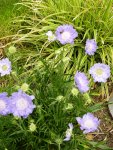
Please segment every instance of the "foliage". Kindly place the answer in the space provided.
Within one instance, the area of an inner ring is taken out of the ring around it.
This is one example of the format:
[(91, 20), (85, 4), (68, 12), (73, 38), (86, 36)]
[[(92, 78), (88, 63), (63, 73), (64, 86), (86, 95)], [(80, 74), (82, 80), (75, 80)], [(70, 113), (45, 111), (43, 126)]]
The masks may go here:
[[(65, 80), (62, 68), (63, 65), (59, 65), (55, 70), (53, 65), (51, 65), (44, 61), (42, 62), (44, 65), (42, 72), (38, 67), (34, 69), (33, 73), (24, 75), (25, 77), (20, 76), (21, 70), (18, 71), (16, 78), (14, 78), (15, 84), (13, 83), (11, 88), (11, 84), (4, 89), (11, 95), (11, 90), (13, 91), (20, 86), (20, 81), (24, 82), (24, 78), (29, 85), (29, 89), (27, 93), (35, 95), (35, 102), (36, 106), (37, 106), (32, 115), (31, 115), (26, 119), (20, 119), (9, 115), (5, 117), (1, 116), (0, 127), (1, 132), (0, 136), (1, 142), (1, 149), (10, 147), (10, 149), (15, 150), (24, 149), (29, 150), (33, 150), (37, 149), (41, 150), (50, 149), (56, 150), (57, 149), (68, 150), (69, 148), (74, 149), (82, 149), (87, 150), (92, 148), (95, 150), (100, 145), (95, 143), (93, 147), (86, 138), (86, 136), (82, 134), (76, 121), (74, 117), (80, 116), (88, 112), (92, 112), (97, 109), (97, 106), (93, 107), (86, 105), (88, 103), (80, 93), (73, 95), (72, 90), (74, 88), (73, 81)], [(73, 134), (70, 142), (63, 142), (68, 125), (69, 122), (73, 122), (74, 126)], [(36, 126), (36, 131), (32, 132), (29, 130), (29, 126), (32, 121)], [(17, 68), (19, 68), (20, 64), (17, 64)], [(12, 75), (12, 81), (14, 76)], [(25, 69), (22, 70), (25, 72)]]

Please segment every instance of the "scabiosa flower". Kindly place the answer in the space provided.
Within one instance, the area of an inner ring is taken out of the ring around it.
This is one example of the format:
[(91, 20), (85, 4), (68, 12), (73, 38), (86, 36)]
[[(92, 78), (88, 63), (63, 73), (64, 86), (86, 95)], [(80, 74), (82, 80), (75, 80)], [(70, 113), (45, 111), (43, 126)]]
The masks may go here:
[(74, 40), (77, 36), (78, 38), (78, 32), (74, 29), (72, 25), (69, 25), (65, 24), (67, 25), (62, 25), (57, 28), (55, 34), (56, 32), (56, 37), (59, 42), (60, 40), (61, 45), (62, 43), (63, 45), (68, 43), (73, 44), (74, 42)]
[(100, 120), (96, 117), (94, 117), (94, 115), (90, 113), (86, 113), (88, 114), (83, 115), (82, 119), (81, 117), (76, 117), (76, 119), (78, 123), (81, 127), (79, 128), (82, 130), (84, 130), (83, 133), (86, 134), (90, 132), (93, 132), (97, 130), (100, 123)]
[(70, 123), (68, 125), (69, 127), (66, 131), (66, 139), (65, 137), (64, 141), (69, 141), (72, 135), (73, 125), (74, 124)]
[(10, 74), (11, 70), (11, 63), (8, 58), (3, 58), (5, 59), (0, 60), (0, 72), (1, 76), (3, 76), (7, 74)]
[(5, 92), (1, 93), (0, 94), (0, 114), (2, 115), (6, 115), (10, 113), (10, 110), (9, 105), (10, 101), (8, 97), (7, 98), (7, 93)]
[(90, 55), (94, 55), (94, 53), (95, 53), (97, 48), (98, 48), (96, 41), (93, 39), (89, 39), (91, 40), (87, 39), (85, 47), (86, 54)]
[(90, 68), (89, 72), (92, 76), (94, 80), (94, 82), (106, 82), (107, 80), (110, 76), (110, 69), (109, 65), (108, 65), (101, 63), (97, 63), (95, 64)]
[(56, 40), (56, 36), (54, 35), (52, 31), (48, 31), (46, 34), (48, 37), (48, 41), (52, 42)]
[(88, 87), (89, 82), (86, 75), (84, 73), (80, 72), (77, 71), (77, 72), (74, 77), (75, 83), (80, 92), (87, 92), (89, 89), (89, 85)]
[(10, 106), (12, 110), (11, 110), (13, 115), (16, 116), (25, 118), (29, 117), (27, 116), (32, 113), (34, 108), (36, 107), (33, 103), (32, 101), (35, 97), (32, 95), (30, 96), (26, 94), (26, 93), (21, 90), (19, 90), (19, 91), (12, 94), (11, 99), (11, 106)]

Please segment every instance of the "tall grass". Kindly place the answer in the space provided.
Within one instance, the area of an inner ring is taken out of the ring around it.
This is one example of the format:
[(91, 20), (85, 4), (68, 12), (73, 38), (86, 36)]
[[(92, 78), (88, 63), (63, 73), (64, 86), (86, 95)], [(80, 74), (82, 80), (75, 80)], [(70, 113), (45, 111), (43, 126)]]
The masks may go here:
[(18, 2), (20, 2), (20, 0), (0, 0), (0, 37), (7, 36), (11, 34), (14, 34), (14, 29), (12, 29), (12, 26), (14, 18), (18, 15), (19, 15), (19, 13), (21, 14), (17, 7), (16, 8), (14, 4)]
[[(94, 63), (101, 62), (107, 64), (111, 67), (111, 75), (113, 71), (112, 68), (113, 61), (112, 54), (113, 45), (112, 42), (113, 36), (112, 38), (113, 29), (112, 4), (112, 0), (107, 0), (99, 1), (89, 0), (85, 1), (81, 0), (56, 0), (58, 1), (52, 0), (42, 0), (44, 1), (38, 0), (40, 1), (24, 1), (18, 4), (26, 8), (26, 15), (18, 17), (15, 21), (16, 25), (19, 23), (19, 30), (13, 39), (15, 41), (11, 42), (20, 44), (22, 43), (28, 45), (28, 51), (30, 50), (32, 54), (37, 53), (37, 54), (31, 57), (32, 61), (35, 61), (31, 64), (28, 65), (31, 66), (38, 63), (39, 59), (38, 54), (48, 61), (54, 61), (56, 67), (62, 60), (64, 63), (64, 67), (63, 69), (65, 74), (67, 74), (73, 78), (74, 73), (78, 70), (82, 71), (87, 73), (89, 69)], [(78, 38), (75, 41), (74, 45), (66, 44), (68, 45), (61, 45), (60, 43), (56, 42), (51, 43), (47, 41), (47, 38), (45, 34), (48, 30), (52, 30), (54, 32), (58, 26), (63, 24), (71, 24), (76, 29), (79, 34)], [(86, 39), (95, 39), (98, 45), (98, 49), (94, 56), (85, 55), (85, 50), (84, 50)], [(102, 85), (101, 92), (105, 94), (109, 95), (108, 90), (108, 86), (107, 82), (105, 86)], [(91, 82), (91, 86), (93, 87), (93, 82)], [(112, 75), (111, 78), (112, 81)]]

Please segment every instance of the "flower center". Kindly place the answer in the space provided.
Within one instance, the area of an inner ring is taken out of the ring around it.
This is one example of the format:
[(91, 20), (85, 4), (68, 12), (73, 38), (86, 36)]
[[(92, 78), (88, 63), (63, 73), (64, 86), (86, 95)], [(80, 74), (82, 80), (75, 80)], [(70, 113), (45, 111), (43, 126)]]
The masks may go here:
[(64, 31), (61, 35), (62, 39), (64, 40), (68, 40), (70, 37), (70, 33), (66, 31)]
[(66, 131), (66, 135), (72, 135), (72, 129), (67, 129)]
[(5, 65), (2, 66), (3, 71), (5, 71), (9, 68)]
[(0, 111), (4, 110), (6, 107), (6, 103), (2, 100), (0, 100)]
[(78, 79), (79, 84), (83, 85), (83, 80), (80, 76)]
[(21, 98), (17, 101), (16, 105), (18, 109), (23, 110), (27, 108), (28, 107), (28, 103), (26, 99), (22, 98)]
[(103, 74), (103, 70), (99, 68), (100, 69), (96, 69), (96, 74), (98, 75), (102, 75)]
[(85, 121), (84, 125), (86, 128), (90, 128), (94, 127), (94, 124), (92, 120), (89, 120)]
[(92, 50), (92, 44), (89, 44), (88, 47), (89, 50)]

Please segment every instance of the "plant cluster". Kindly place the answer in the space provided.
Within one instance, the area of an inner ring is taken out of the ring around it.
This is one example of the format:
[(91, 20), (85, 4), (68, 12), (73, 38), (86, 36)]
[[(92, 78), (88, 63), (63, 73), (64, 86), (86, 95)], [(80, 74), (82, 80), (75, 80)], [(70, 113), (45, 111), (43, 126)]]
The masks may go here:
[[(15, 26), (19, 26), (19, 30), (17, 34), (13, 36), (12, 42), (5, 45), (11, 45), (5, 48), (5, 58), (0, 60), (0, 77), (2, 82), (5, 83), (0, 89), (0, 112), (1, 116), (0, 131), (1, 132), (0, 139), (0, 148), (5, 149), (20, 150), (18, 149), (35, 150), (76, 150), (97, 150), (98, 148), (107, 150), (111, 149), (105, 145), (105, 142), (94, 142), (93, 139), (89, 140), (88, 135), (97, 134), (99, 131), (101, 120), (96, 117), (95, 112), (102, 108), (102, 104), (94, 104), (90, 96), (93, 92), (99, 94), (100, 83), (102, 87), (102, 91), (104, 95), (108, 94), (108, 86), (109, 82), (112, 83), (112, 67), (113, 61), (112, 54), (112, 33), (113, 29), (112, 16), (112, 1), (103, 0), (102, 2), (98, 1), (69, 0), (37, 0), (39, 1), (31, 0), (23, 0), (22, 2), (17, 4), (26, 8), (26, 12), (24, 16), (19, 16), (15, 22)], [(95, 85), (99, 87), (95, 90)]]

